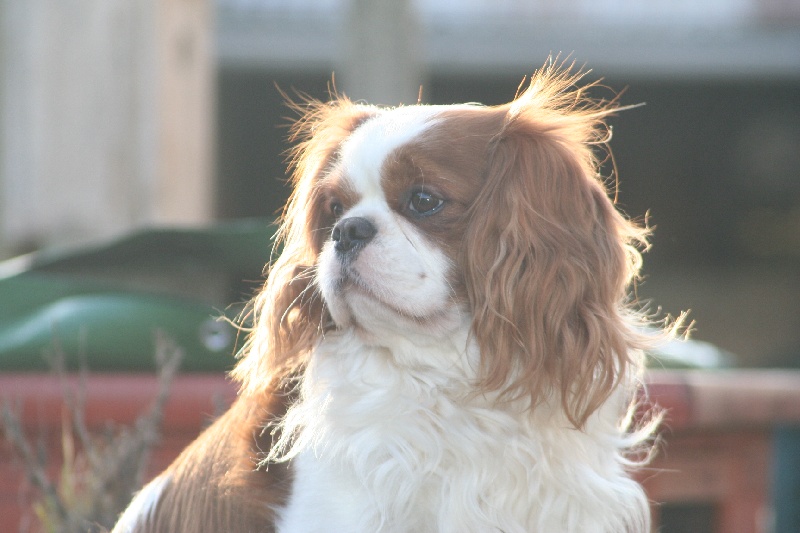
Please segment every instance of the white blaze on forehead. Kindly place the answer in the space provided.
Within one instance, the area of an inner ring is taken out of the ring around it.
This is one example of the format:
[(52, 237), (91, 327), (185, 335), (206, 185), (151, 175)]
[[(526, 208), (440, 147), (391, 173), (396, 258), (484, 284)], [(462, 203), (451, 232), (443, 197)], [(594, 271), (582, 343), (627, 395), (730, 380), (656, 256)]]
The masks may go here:
[(381, 180), (380, 171), (388, 155), (420, 134), (435, 123), (434, 117), (442, 110), (442, 106), (407, 106), (384, 111), (375, 117), (370, 119), (356, 129), (344, 144), (341, 150), (341, 158), (345, 177), (364, 198), (382, 197)]

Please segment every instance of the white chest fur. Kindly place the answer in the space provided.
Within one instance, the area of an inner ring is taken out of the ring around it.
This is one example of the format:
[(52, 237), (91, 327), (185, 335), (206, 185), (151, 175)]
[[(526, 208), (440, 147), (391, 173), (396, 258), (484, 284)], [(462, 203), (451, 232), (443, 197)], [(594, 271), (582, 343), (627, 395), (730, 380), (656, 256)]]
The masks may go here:
[(399, 350), (367, 347), (349, 333), (329, 335), (316, 350), (303, 382), (301, 399), (283, 421), (283, 453), (271, 459), (291, 460), (296, 475), (290, 501), (280, 513), (279, 533), (343, 532), (434, 533), (502, 532), (506, 533), (541, 532), (641, 533), (647, 530), (647, 501), (638, 485), (626, 476), (622, 451), (628, 443), (618, 424), (619, 405), (609, 405), (597, 412), (582, 432), (572, 428), (559, 412), (544, 405), (531, 410), (514, 405), (493, 406), (487, 398), (470, 395), (475, 373), (467, 355), (454, 342), (429, 346), (402, 346)]

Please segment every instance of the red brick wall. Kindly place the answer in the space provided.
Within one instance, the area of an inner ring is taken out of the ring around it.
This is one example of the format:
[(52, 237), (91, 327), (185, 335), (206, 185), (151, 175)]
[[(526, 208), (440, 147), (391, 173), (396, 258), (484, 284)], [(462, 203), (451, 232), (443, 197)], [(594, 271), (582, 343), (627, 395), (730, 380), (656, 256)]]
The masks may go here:
[[(230, 404), (235, 395), (235, 387), (222, 376), (202, 375), (184, 375), (176, 378), (171, 388), (170, 398), (165, 407), (160, 442), (151, 455), (148, 476), (152, 477), (168, 465), (188, 443), (192, 441), (218, 410), (222, 406)], [(0, 374), (0, 401), (7, 402), (21, 417), (25, 432), (31, 442), (42, 442), (48, 459), (51, 479), (56, 479), (62, 460), (62, 421), (66, 408), (64, 401), (65, 384), (51, 375), (23, 374)], [(86, 422), (91, 430), (101, 430), (109, 420), (117, 424), (130, 424), (151, 405), (157, 393), (158, 384), (155, 377), (151, 375), (94, 374), (86, 382)], [(12, 533), (33, 519), (30, 505), (34, 496), (19, 460), (14, 457), (7, 441), (0, 439), (0, 533)], [(66, 382), (66, 390), (75, 391), (78, 384), (77, 378), (71, 377)]]
[[(759, 371), (664, 371), (650, 373), (650, 400), (667, 409), (660, 450), (651, 467), (637, 474), (653, 503), (654, 514), (658, 520), (662, 504), (704, 504), (713, 509), (713, 531), (728, 533), (764, 533), (769, 518), (772, 456), (772, 428), (777, 423), (800, 423), (800, 373)], [(235, 396), (235, 387), (221, 376), (203, 375), (183, 375), (176, 378), (164, 413), (163, 438), (152, 456), (150, 476), (162, 470), (208, 422), (221, 405), (228, 405)], [(0, 376), (0, 399), (11, 402), (21, 412), (28, 435), (45, 435), (48, 457), (55, 459), (51, 468), (54, 476), (58, 468), (63, 407), (63, 386), (52, 376), (4, 374)], [(108, 420), (128, 425), (148, 407), (156, 394), (157, 384), (153, 375), (92, 375), (87, 382), (86, 420), (90, 427), (99, 428)], [(14, 532), (29, 513), (27, 484), (19, 464), (12, 460), (7, 443), (0, 445), (0, 532)], [(70, 379), (70, 386), (75, 386), (77, 379)]]

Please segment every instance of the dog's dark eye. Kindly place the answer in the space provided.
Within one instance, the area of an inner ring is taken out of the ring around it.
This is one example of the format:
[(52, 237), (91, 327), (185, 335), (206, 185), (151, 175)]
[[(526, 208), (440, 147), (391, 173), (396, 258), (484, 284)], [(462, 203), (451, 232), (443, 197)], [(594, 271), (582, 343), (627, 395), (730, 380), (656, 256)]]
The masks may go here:
[(336, 200), (332, 200), (329, 205), (329, 209), (334, 218), (339, 219), (343, 213), (343, 207), (341, 203)]
[(440, 210), (444, 204), (444, 200), (434, 195), (423, 190), (418, 190), (413, 192), (412, 192), (408, 206), (411, 211), (419, 215), (430, 215)]

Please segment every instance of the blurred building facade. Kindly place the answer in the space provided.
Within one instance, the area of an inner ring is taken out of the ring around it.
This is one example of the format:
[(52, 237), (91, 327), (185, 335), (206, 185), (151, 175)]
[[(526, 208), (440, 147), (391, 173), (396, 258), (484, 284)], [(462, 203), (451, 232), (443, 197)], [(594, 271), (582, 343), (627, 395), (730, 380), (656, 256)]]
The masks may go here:
[[(743, 365), (800, 365), (800, 5), (795, 0), (684, 0), (652, 2), (633, 0), (226, 0), (181, 0), (105, 3), (100, 0), (76, 0), (91, 16), (65, 30), (69, 17), (42, 14), (57, 1), (31, 0), (38, 12), (7, 0), (2, 5), (2, 132), (0, 152), (0, 254), (58, 242), (66, 232), (74, 242), (144, 224), (274, 215), (287, 195), (284, 158), (289, 111), (280, 92), (325, 98), (332, 85), (352, 98), (385, 104), (479, 101), (490, 105), (511, 100), (522, 78), (556, 54), (592, 69), (588, 79), (604, 78), (606, 85), (623, 93), (623, 104), (647, 103), (614, 119), (614, 149), (621, 179), (620, 206), (633, 217), (649, 217), (656, 230), (639, 294), (674, 314), (689, 308), (698, 324), (697, 337), (712, 341), (738, 355)], [(76, 31), (88, 56), (77, 62), (59, 43), (73, 42)], [(116, 103), (124, 107), (125, 135), (109, 132)], [(38, 49), (45, 33), (58, 52), (43, 67)], [(87, 168), (87, 142), (107, 158)], [(45, 20), (32, 35), (20, 29), (29, 20)], [(107, 13), (126, 4), (133, 19)], [(50, 149), (57, 144), (73, 159), (60, 160)], [(109, 64), (117, 70), (99, 76), (96, 64)], [(173, 168), (161, 162), (167, 153), (175, 154)], [(175, 151), (173, 142), (193, 147)], [(186, 76), (172, 84), (168, 75)]]
[[(800, 365), (800, 3), (789, 0), (735, 0), (648, 2), (633, 0), (570, 0), (562, 2), (511, 0), (448, 0), (372, 3), (393, 5), (367, 24), (354, 23), (347, 1), (219, 0), (217, 15), (219, 76), (218, 215), (275, 213), (285, 197), (283, 159), (288, 111), (274, 85), (325, 98), (334, 71), (336, 88), (354, 99), (393, 104), (417, 100), (419, 85), (424, 103), (480, 102), (493, 105), (511, 100), (521, 80), (553, 54), (593, 69), (587, 79), (599, 79), (622, 95), (623, 104), (647, 104), (613, 119), (613, 147), (621, 179), (620, 206), (628, 213), (655, 226), (652, 251), (645, 255), (645, 278), (637, 291), (642, 300), (653, 299), (653, 310), (674, 314), (689, 309), (697, 325), (695, 337), (716, 343), (735, 354), (743, 365)], [(405, 80), (403, 92), (378, 92), (363, 80)], [(406, 3), (407, 13), (397, 16), (397, 3)], [(378, 49), (384, 61), (373, 59)], [(396, 43), (387, 53), (385, 42)]]

